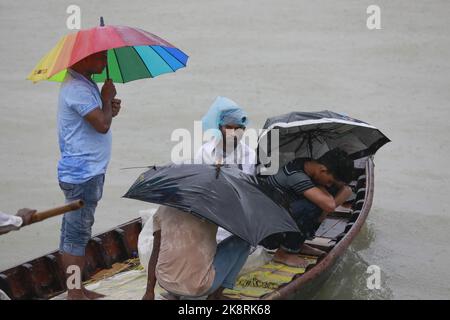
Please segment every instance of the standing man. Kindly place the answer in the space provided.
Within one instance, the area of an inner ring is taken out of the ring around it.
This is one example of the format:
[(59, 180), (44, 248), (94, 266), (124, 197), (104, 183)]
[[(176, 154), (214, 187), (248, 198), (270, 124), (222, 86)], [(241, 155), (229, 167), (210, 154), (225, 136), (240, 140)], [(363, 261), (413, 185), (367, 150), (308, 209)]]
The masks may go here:
[[(106, 170), (110, 159), (112, 139), (111, 130), (112, 119), (119, 113), (121, 100), (115, 99), (116, 93), (115, 87), (110, 79), (106, 80), (100, 92), (97, 86), (91, 79), (91, 75), (102, 73), (107, 64), (107, 51), (103, 51), (88, 56), (67, 69), (67, 75), (60, 89), (58, 107), (58, 134), (61, 157), (58, 164), (58, 181), (68, 203), (79, 198), (86, 202), (83, 208), (65, 214), (62, 221), (60, 243), (60, 249), (65, 270), (70, 266), (77, 265), (82, 276), (85, 263), (85, 248), (91, 236), (91, 229), (94, 222), (94, 215), (97, 203), (101, 199)], [(103, 296), (88, 290), (80, 284), (78, 288), (68, 290), (68, 299), (95, 299)]]

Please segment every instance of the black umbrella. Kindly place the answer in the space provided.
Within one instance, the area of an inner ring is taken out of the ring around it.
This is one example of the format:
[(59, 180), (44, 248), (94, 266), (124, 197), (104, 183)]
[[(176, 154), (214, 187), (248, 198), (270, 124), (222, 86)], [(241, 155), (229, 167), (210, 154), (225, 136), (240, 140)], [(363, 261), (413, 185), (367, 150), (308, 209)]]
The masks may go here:
[[(259, 150), (258, 155), (265, 157), (269, 155), (269, 152), (279, 152), (279, 163), (280, 167), (284, 165), (288, 162), (296, 158), (305, 157), (316, 159), (328, 151), (337, 148), (339, 148), (347, 152), (352, 159), (358, 159), (372, 155), (381, 147), (390, 141), (382, 132), (375, 127), (362, 121), (337, 113), (329, 111), (323, 111), (319, 112), (293, 112), (273, 117), (267, 119), (263, 129), (265, 129), (260, 136), (259, 141), (264, 140), (268, 145), (266, 150)], [(278, 128), (279, 142), (278, 146), (273, 140), (275, 136), (272, 130)]]
[(123, 197), (130, 198), (173, 207), (193, 214), (199, 217), (204, 218), (236, 235), (246, 241), (255, 246), (263, 239), (272, 234), (284, 232), (300, 232), (286, 209), (268, 196), (268, 192), (260, 183), (255, 176), (249, 175), (244, 173), (234, 166), (225, 165), (220, 167), (212, 165), (173, 165), (154, 167), (141, 175)]

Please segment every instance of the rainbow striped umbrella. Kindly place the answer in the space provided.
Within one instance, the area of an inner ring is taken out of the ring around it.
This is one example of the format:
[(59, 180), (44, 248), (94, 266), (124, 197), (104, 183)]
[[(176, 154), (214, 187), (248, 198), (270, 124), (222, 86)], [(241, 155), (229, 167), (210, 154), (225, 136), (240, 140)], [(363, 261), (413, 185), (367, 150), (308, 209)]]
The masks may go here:
[(101, 26), (79, 31), (62, 37), (53, 49), (43, 57), (36, 67), (32, 70), (27, 79), (37, 82), (43, 80), (62, 82), (67, 72), (67, 68), (86, 57), (94, 53), (107, 50), (107, 56), (108, 64), (102, 74), (93, 75), (94, 82), (104, 82), (109, 72), (109, 77), (115, 82), (123, 83), (144, 78), (152, 78), (165, 73), (174, 72), (180, 68), (185, 67), (188, 59), (187, 55), (166, 41), (153, 34), (140, 29), (123, 26)]

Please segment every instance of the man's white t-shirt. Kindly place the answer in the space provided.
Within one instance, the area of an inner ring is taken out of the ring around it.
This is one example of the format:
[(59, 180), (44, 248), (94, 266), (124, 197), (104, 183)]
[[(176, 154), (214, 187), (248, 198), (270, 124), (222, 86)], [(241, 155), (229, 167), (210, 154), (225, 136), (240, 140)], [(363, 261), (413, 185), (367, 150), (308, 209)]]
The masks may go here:
[(234, 164), (238, 165), (241, 170), (245, 173), (253, 175), (255, 174), (256, 160), (256, 152), (243, 142), (241, 140), (234, 151), (228, 154), (224, 155), (223, 150), (218, 144), (217, 140), (213, 140), (202, 145), (202, 146), (197, 153), (195, 159), (195, 163), (211, 164), (215, 164), (219, 163), (224, 164)]

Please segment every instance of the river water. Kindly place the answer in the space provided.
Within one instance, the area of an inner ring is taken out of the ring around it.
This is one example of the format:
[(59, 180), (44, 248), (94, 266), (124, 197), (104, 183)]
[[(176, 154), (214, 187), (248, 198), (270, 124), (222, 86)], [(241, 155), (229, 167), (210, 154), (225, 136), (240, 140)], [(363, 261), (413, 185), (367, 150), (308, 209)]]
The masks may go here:
[[(161, 164), (169, 161), (172, 147), (170, 136), (175, 128), (193, 129), (193, 120), (199, 120), (217, 95), (226, 96), (241, 104), (250, 115), (252, 127), (261, 127), (267, 117), (291, 111), (335, 110), (366, 121), (380, 128), (392, 141), (378, 152), (375, 158), (375, 198), (367, 223), (326, 283), (312, 298), (323, 299), (450, 299), (449, 199), (449, 161), (450, 42), (448, 21), (450, 6), (448, 1), (377, 0), (376, 4), (381, 8), (381, 30), (369, 30), (366, 26), (367, 8), (373, 1), (358, 0), (336, 1), (241, 0), (237, 1), (84, 1), (19, 1), (0, 2), (0, 33), (1, 37), (0, 66), (1, 115), (0, 122), (0, 211), (12, 213), (24, 206), (41, 210), (62, 204), (64, 200), (56, 180), (56, 167), (59, 155), (56, 137), (56, 105), (59, 84), (53, 83), (32, 84), (24, 79), (42, 56), (66, 33), (67, 7), (72, 4), (80, 5), (82, 28), (96, 25), (101, 14), (107, 23), (140, 27), (164, 38), (190, 55), (187, 68), (152, 79), (141, 80), (117, 86), (118, 95), (123, 101), (122, 112), (113, 122), (113, 156), (108, 170), (103, 198), (97, 209), (94, 233), (104, 231), (138, 216), (140, 210), (149, 208), (148, 204), (121, 198), (141, 170), (120, 170), (125, 167)], [(0, 270), (7, 268), (54, 250), (58, 245), (60, 217), (0, 237)], [(367, 268), (372, 264), (381, 268), (381, 289), (367, 289)]]

